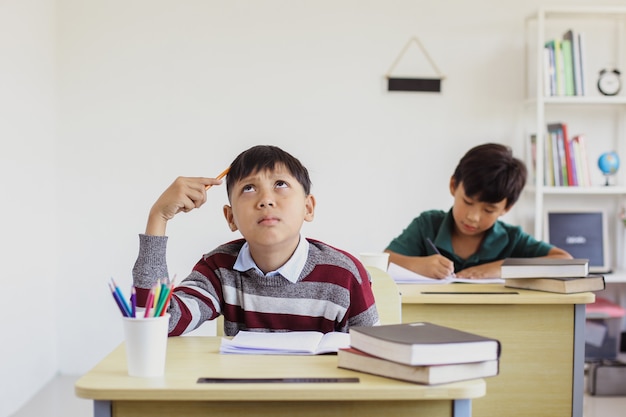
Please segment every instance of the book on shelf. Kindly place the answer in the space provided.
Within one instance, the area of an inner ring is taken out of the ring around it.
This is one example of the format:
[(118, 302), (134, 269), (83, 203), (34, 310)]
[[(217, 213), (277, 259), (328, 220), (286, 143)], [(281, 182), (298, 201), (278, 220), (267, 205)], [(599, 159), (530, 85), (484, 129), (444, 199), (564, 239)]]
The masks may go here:
[(499, 360), (493, 360), (478, 362), (437, 365), (409, 365), (391, 361), (364, 352), (354, 348), (341, 348), (338, 353), (338, 367), (380, 376), (421, 384), (432, 385), (448, 383), (472, 379), (489, 377), (499, 375)]
[(518, 278), (505, 280), (505, 287), (534, 290), (557, 293), (568, 294), (575, 293), (605, 290), (605, 283), (604, 276), (600, 275), (589, 275), (585, 277), (571, 277), (549, 278), (530, 278), (522, 279)]
[(579, 33), (575, 32), (572, 29), (568, 29), (563, 35), (563, 39), (567, 41), (571, 44), (571, 61), (573, 76), (573, 90), (575, 96), (584, 96), (582, 77), (582, 66), (580, 41), (580, 37)]
[(253, 354), (282, 355), (313, 355), (329, 353), (335, 353), (341, 348), (350, 347), (350, 337), (348, 333), (338, 332), (323, 333), (314, 331), (266, 332), (240, 331), (231, 339), (223, 338), (220, 347), (220, 353)]
[(350, 337), (350, 346), (357, 349), (380, 358), (408, 365), (433, 365), (478, 362), (500, 359), (500, 342), (495, 339), (456, 329), (427, 322), (415, 322), (398, 324), (366, 327), (362, 326), (351, 327), (349, 331)]
[(541, 278), (578, 277), (586, 277), (589, 273), (589, 260), (580, 258), (568, 259), (538, 257), (533, 258), (506, 258), (501, 267), (501, 279)]
[(556, 74), (555, 65), (554, 48), (547, 42), (544, 47), (544, 96), (556, 96)]
[(561, 49), (563, 58), (564, 88), (564, 95), (569, 96), (575, 96), (575, 86), (573, 60), (572, 42), (567, 39), (561, 39)]
[(591, 186), (591, 176), (589, 167), (589, 163), (588, 154), (586, 148), (585, 139), (584, 135), (577, 135), (572, 138), (575, 145), (575, 150), (578, 167), (580, 167), (577, 172), (578, 174), (580, 185), (585, 186)]
[(580, 71), (580, 83), (581, 93), (578, 95), (584, 96), (586, 93), (586, 78), (585, 71), (584, 67), (586, 54), (585, 47), (585, 37), (584, 32), (578, 32), (577, 35), (578, 43), (579, 63), (578, 67)]

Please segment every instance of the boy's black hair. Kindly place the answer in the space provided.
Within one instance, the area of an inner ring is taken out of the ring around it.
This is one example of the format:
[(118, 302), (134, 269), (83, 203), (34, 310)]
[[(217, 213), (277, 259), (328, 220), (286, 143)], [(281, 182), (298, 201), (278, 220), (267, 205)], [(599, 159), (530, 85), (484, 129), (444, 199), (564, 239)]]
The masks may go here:
[(488, 203), (497, 203), (506, 198), (506, 209), (510, 208), (518, 199), (526, 183), (527, 177), (527, 170), (525, 164), (520, 160), (514, 157), (509, 147), (495, 143), (488, 143), (471, 148), (462, 158), (456, 168), (453, 177), (457, 186), (462, 183), (467, 196)]
[(298, 159), (278, 147), (270, 145), (257, 145), (239, 154), (232, 163), (228, 174), (226, 180), (227, 193), (230, 198), (232, 188), (237, 181), (257, 172), (267, 170), (273, 170), (278, 165), (283, 165), (288, 171), (304, 188), (305, 195), (309, 195), (311, 188), (311, 182), (308, 171), (301, 163)]

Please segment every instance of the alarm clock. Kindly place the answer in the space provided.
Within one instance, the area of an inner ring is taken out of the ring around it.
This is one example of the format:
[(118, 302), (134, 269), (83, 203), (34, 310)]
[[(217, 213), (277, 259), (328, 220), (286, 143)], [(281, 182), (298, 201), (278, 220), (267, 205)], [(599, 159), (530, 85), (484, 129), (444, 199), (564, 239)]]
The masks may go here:
[(598, 80), (597, 85), (599, 91), (604, 95), (609, 96), (613, 96), (618, 94), (621, 88), (621, 84), (620, 73), (617, 69), (604, 69), (600, 71)]

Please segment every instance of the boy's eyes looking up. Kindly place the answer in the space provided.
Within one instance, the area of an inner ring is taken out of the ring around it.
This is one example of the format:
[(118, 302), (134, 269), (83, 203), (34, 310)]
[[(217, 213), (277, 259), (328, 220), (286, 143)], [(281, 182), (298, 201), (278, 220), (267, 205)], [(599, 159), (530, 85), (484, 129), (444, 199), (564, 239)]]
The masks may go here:
[[(256, 191), (256, 186), (252, 184), (247, 184), (242, 187), (242, 192), (244, 193), (248, 193)], [(274, 185), (274, 188), (288, 188), (289, 184), (285, 181), (281, 180), (277, 180)]]

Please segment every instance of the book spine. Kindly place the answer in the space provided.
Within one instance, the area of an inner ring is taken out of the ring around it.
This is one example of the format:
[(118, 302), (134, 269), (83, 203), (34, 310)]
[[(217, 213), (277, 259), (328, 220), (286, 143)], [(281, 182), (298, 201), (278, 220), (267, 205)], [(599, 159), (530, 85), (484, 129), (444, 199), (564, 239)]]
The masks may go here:
[(573, 59), (572, 48), (572, 44), (570, 40), (561, 40), (561, 47), (563, 58), (564, 89), (564, 94), (567, 96), (575, 96), (574, 78)]

